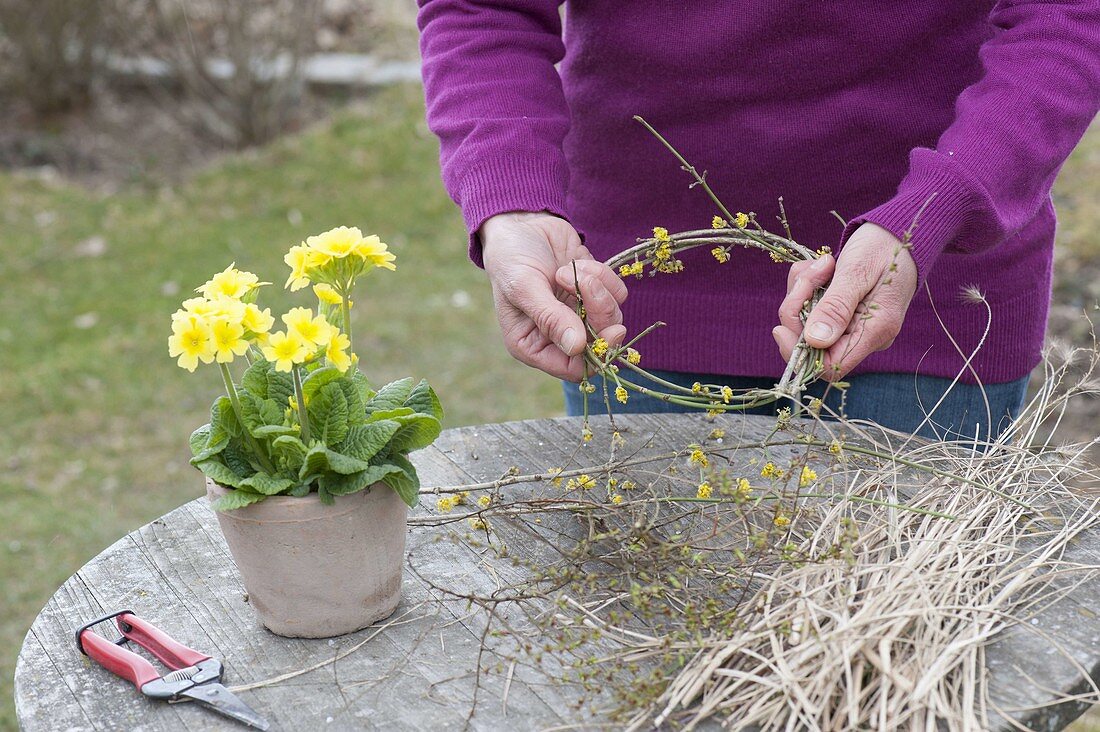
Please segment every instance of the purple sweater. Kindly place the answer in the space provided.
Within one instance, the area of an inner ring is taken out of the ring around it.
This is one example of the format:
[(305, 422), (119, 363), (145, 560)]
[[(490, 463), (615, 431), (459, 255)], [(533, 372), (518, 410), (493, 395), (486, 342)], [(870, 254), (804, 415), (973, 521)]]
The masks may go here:
[[(632, 115), (643, 115), (695, 164), (731, 210), (753, 211), (768, 226), (783, 195), (795, 239), (808, 246), (839, 245), (861, 222), (874, 222), (900, 236), (932, 193), (937, 194), (921, 217), (911, 249), (922, 281), (896, 343), (866, 360), (855, 372), (906, 372), (954, 378), (964, 361), (937, 320), (936, 314), (967, 354), (979, 343), (986, 324), (986, 309), (961, 300), (961, 288), (976, 284), (992, 307), (992, 325), (974, 366), (983, 383), (999, 383), (1025, 376), (1040, 358), (1050, 294), (1055, 215), (1050, 194), (1056, 174), (1100, 107), (1100, 0), (1029, 2), (958, 0), (801, 0), (569, 0), (563, 25), (555, 0), (420, 0), (421, 47), (429, 126), (440, 138), (443, 179), (471, 231), (470, 257), (480, 265), (480, 247), (473, 233), (487, 217), (507, 211), (548, 211), (566, 218), (581, 232), (594, 256), (605, 260), (659, 225), (673, 231), (708, 227), (715, 207)], [(736, 250), (730, 263), (719, 266), (703, 248), (684, 255), (684, 273), (630, 281), (624, 320), (631, 334), (659, 319), (669, 324), (638, 345), (648, 367), (733, 375), (777, 376), (784, 367), (770, 333), (786, 286), (787, 268), (758, 251)], [(851, 221), (844, 231), (830, 210)]]

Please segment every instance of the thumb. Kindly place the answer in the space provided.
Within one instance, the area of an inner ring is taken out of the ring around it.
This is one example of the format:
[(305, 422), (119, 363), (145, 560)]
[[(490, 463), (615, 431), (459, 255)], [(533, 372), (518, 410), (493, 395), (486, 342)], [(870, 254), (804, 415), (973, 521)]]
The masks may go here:
[(571, 308), (556, 298), (547, 279), (532, 276), (525, 287), (514, 288), (510, 299), (514, 305), (531, 319), (540, 333), (557, 345), (566, 355), (573, 356), (578, 354), (583, 350), (586, 339), (582, 320)]
[(855, 315), (858, 305), (871, 290), (874, 284), (865, 267), (847, 265), (842, 257), (837, 262), (835, 275), (821, 299), (810, 313), (806, 321), (805, 336), (807, 344), (814, 348), (825, 349), (833, 345), (847, 329)]

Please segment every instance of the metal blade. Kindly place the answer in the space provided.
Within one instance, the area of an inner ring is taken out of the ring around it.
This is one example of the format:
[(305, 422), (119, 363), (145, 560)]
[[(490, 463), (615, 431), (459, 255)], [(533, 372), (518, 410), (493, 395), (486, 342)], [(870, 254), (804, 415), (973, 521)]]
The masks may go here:
[(267, 730), (269, 725), (267, 721), (242, 702), (225, 687), (221, 684), (212, 682), (198, 685), (180, 692), (178, 696), (184, 696), (196, 700), (222, 714), (255, 728), (262, 730)]

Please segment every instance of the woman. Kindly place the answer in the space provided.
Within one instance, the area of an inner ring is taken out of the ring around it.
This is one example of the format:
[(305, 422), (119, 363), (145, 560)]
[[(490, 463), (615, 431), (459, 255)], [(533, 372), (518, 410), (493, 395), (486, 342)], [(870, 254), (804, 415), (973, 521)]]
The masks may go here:
[[(1100, 107), (1100, 2), (1077, 2), (773, 2), (570, 0), (563, 17), (552, 0), (420, 0), (419, 22), (429, 126), (440, 137), (443, 180), (469, 225), (471, 258), (489, 273), (505, 344), (516, 359), (565, 380), (578, 381), (585, 338), (580, 320), (563, 301), (572, 290), (574, 258), (590, 321), (613, 343), (659, 319), (669, 324), (639, 344), (646, 366), (677, 382), (712, 381), (740, 388), (774, 384), (802, 329), (797, 310), (817, 285), (829, 285), (806, 325), (806, 341), (826, 351), (824, 379), (847, 381), (846, 415), (925, 435), (995, 436), (1021, 405), (1029, 373), (1039, 360), (1049, 302), (1055, 218), (1050, 193), (1054, 177)], [(685, 272), (626, 285), (601, 262), (658, 224), (672, 231), (706, 227), (717, 212), (644, 129), (631, 120), (638, 113), (708, 174), (708, 181), (730, 205), (769, 223), (782, 195), (794, 235), (803, 245), (831, 245), (840, 255), (788, 268), (755, 251), (736, 251), (731, 262), (720, 266), (704, 251), (684, 255)], [(567, 405), (574, 414), (579, 403), (575, 386), (566, 385)], [(655, 409), (663, 404), (632, 397), (628, 408)], [(929, 420), (924, 414), (958, 380)], [(915, 221), (910, 246), (898, 246)], [(831, 210), (849, 220), (842, 229)]]

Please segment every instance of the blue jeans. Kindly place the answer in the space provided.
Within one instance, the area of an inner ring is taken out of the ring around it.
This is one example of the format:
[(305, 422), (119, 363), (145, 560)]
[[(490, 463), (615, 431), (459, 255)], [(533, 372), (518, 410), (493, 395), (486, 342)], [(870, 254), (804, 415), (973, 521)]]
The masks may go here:
[[(952, 380), (939, 377), (885, 373), (854, 375), (847, 379), (850, 386), (842, 392), (821, 381), (812, 384), (806, 391), (807, 395), (822, 398), (828, 409), (852, 419), (865, 419), (895, 430), (912, 433), (931, 439), (973, 439), (977, 431), (980, 440), (994, 440), (1020, 412), (1025, 398), (1028, 376), (1012, 382), (979, 386), (957, 382), (928, 420), (925, 415), (944, 395)], [(654, 375), (687, 388), (696, 382), (729, 386), (736, 390), (773, 387), (776, 379), (768, 377), (742, 377), (653, 370)], [(658, 400), (632, 391), (627, 404), (618, 403), (611, 397), (612, 408), (615, 413), (661, 413), (691, 411), (687, 408)], [(577, 384), (564, 382), (566, 413), (572, 417), (583, 414), (582, 396)], [(591, 379), (597, 391), (589, 397), (590, 414), (604, 414), (602, 376)], [(749, 414), (775, 415), (782, 402), (743, 411)], [(989, 404), (988, 415), (982, 393), (983, 389)]]

